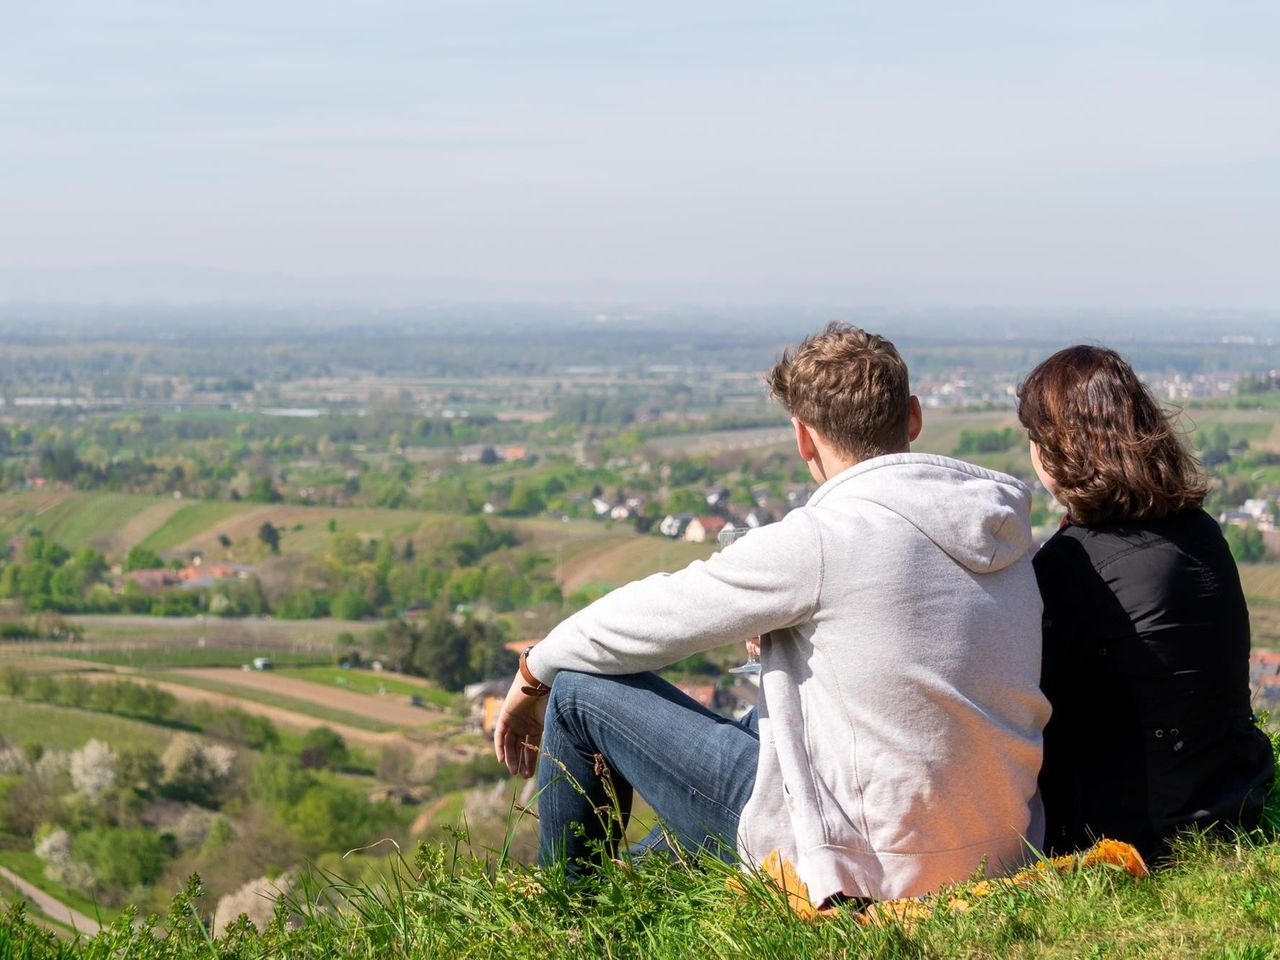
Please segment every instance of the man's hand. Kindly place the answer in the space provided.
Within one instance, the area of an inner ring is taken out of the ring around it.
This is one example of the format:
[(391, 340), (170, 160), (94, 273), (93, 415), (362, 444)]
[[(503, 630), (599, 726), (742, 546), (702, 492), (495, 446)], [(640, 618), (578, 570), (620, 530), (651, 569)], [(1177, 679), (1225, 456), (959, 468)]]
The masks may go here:
[(547, 696), (530, 696), (522, 691), (527, 682), (518, 674), (504, 701), (494, 732), (494, 749), (498, 761), (506, 765), (511, 774), (529, 779), (535, 771), (539, 745), (542, 737), (547, 700)]

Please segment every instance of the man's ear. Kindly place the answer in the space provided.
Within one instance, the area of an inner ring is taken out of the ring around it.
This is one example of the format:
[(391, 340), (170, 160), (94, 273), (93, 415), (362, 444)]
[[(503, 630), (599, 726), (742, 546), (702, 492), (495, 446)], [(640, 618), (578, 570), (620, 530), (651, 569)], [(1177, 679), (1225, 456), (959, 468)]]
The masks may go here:
[(922, 431), (923, 421), (922, 409), (918, 399), (914, 394), (909, 399), (909, 419), (908, 442), (914, 442)]
[(798, 419), (793, 417), (792, 420), (798, 452), (802, 459), (807, 463), (815, 459), (819, 454), (809, 427)]

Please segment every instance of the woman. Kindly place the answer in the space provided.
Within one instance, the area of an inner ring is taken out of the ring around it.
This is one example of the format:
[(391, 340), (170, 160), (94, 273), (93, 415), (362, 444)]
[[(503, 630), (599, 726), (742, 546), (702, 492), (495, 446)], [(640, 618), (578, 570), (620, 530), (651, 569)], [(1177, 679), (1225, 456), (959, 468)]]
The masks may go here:
[(1128, 364), (1111, 349), (1077, 345), (1054, 354), (1034, 369), (1020, 389), (1018, 415), (1029, 434), (1032, 463), (1041, 482), (1068, 511), (1061, 528), (1040, 550), (1034, 563), (1045, 606), (1042, 687), (1054, 710), (1045, 732), (1045, 759), (1039, 782), (1046, 813), (1046, 849), (1058, 853), (1079, 849), (1104, 836), (1133, 843), (1148, 857), (1160, 857), (1179, 828), (1216, 824), (1256, 825), (1274, 773), (1270, 745), (1251, 714), (1248, 678), (1250, 636), (1247, 610), (1236, 567), (1217, 522), (1201, 508), (1207, 484), (1162, 410)]

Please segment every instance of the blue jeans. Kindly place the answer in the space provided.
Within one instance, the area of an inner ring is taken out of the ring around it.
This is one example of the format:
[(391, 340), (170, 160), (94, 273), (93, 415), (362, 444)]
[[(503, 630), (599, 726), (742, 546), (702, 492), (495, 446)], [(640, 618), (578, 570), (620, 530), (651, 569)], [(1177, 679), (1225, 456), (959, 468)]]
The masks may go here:
[(538, 773), (541, 865), (565, 860), (570, 874), (578, 875), (603, 856), (614, 857), (630, 814), (634, 791), (639, 790), (664, 823), (667, 831), (686, 849), (708, 851), (728, 859), (734, 856), (739, 816), (754, 787), (759, 746), (758, 736), (750, 721), (733, 721), (714, 714), (653, 673), (604, 677), (564, 671), (556, 676), (549, 698)]

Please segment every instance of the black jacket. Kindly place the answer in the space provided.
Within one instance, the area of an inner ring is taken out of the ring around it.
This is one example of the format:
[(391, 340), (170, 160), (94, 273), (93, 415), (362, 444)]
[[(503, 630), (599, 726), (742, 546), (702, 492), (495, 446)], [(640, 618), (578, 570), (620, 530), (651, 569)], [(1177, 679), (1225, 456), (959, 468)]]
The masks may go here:
[(1045, 605), (1042, 687), (1054, 710), (1045, 732), (1045, 758), (1039, 782), (1046, 813), (1046, 849), (1058, 853), (1080, 849), (1101, 836), (1132, 842), (1149, 858), (1164, 853), (1168, 839), (1182, 826), (1227, 823), (1256, 826), (1274, 772), (1270, 744), (1252, 718), (1248, 676), (1250, 636), (1247, 610), (1236, 567), (1217, 522), (1201, 510), (1187, 510), (1156, 521), (1064, 527), (1043, 546), (1033, 562)]

